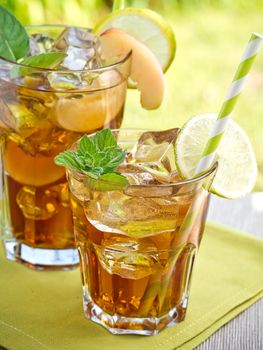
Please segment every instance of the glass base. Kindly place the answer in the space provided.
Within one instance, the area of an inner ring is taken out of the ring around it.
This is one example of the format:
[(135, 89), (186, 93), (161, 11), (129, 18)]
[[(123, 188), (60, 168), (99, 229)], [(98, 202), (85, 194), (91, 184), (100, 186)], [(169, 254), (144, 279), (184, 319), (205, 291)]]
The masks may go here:
[(105, 312), (97, 305), (92, 301), (84, 296), (83, 300), (84, 312), (85, 317), (101, 325), (113, 334), (126, 334), (149, 335), (155, 335), (159, 333), (164, 329), (175, 325), (178, 323), (183, 321), (185, 317), (187, 304), (187, 298), (184, 299), (183, 306), (174, 307), (167, 314), (160, 317), (139, 318), (133, 317), (127, 317), (116, 314), (115, 315), (111, 315)]
[(69, 270), (78, 267), (79, 263), (79, 257), (78, 252), (76, 248), (66, 249), (56, 249), (34, 248), (23, 243), (13, 240), (4, 240), (4, 246), (5, 250), (6, 258), (10, 260), (19, 262), (35, 270)]

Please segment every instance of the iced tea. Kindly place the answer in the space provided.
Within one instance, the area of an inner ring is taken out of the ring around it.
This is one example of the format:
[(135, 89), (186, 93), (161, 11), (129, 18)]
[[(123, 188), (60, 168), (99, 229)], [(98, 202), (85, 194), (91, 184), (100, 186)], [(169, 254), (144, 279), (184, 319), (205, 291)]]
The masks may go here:
[[(184, 320), (187, 305), (189, 285), (195, 256), (202, 236), (208, 204), (208, 189), (213, 177), (214, 169), (198, 179), (182, 182), (175, 169), (174, 154), (174, 143), (179, 129), (175, 129), (163, 132), (121, 131), (116, 133), (121, 147), (127, 150), (126, 162), (117, 169), (129, 179), (129, 184), (123, 189), (104, 190), (99, 182), (96, 190), (85, 175), (75, 170), (68, 170), (69, 181), (76, 239), (81, 259), (84, 310), (87, 317), (103, 325), (113, 333), (155, 334), (164, 328)], [(186, 217), (194, 206), (198, 206), (198, 213), (188, 222), (187, 229), (184, 228)]]
[[(66, 149), (84, 133), (91, 133), (104, 127), (115, 128), (120, 126), (122, 121), (126, 90), (126, 81), (129, 71), (129, 57), (125, 57), (117, 63), (97, 69), (94, 62), (90, 62), (91, 68), (87, 67), (80, 71), (61, 70), (54, 71), (31, 69), (22, 76), (13, 78), (15, 70), (23, 68), (4, 60), (0, 60), (0, 118), (1, 154), (3, 161), (3, 169), (1, 181), (4, 185), (1, 192), (5, 200), (1, 209), (2, 227), (7, 255), (9, 258), (19, 260), (34, 268), (65, 268), (78, 264), (78, 256), (76, 252), (73, 231), (72, 216), (69, 205), (69, 196), (64, 169), (54, 164), (54, 156)], [(49, 39), (49, 45), (58, 45), (57, 37), (60, 37), (59, 43), (63, 42), (66, 29), (62, 27), (39, 27), (39, 33), (30, 36), (39, 40), (36, 44), (46, 45)], [(34, 27), (28, 30), (35, 33), (38, 29)]]

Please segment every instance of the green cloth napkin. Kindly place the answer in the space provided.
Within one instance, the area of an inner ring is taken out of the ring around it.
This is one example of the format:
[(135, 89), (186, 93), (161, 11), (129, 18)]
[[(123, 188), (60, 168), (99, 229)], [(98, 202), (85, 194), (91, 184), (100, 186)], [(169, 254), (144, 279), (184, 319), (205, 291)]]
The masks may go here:
[(186, 320), (182, 323), (165, 330), (158, 335), (150, 337), (125, 335), (121, 336), (113, 335), (100, 326), (83, 318), (80, 278), (78, 270), (60, 272), (35, 272), (19, 264), (5, 260), (1, 251), (0, 258), (0, 344), (12, 350), (40, 350), (44, 349), (65, 350), (105, 350), (134, 350), (138, 349), (151, 350), (192, 349), (203, 341), (224, 324), (257, 300), (263, 295), (263, 240), (214, 224), (208, 224), (204, 236), (194, 270), (190, 299)]

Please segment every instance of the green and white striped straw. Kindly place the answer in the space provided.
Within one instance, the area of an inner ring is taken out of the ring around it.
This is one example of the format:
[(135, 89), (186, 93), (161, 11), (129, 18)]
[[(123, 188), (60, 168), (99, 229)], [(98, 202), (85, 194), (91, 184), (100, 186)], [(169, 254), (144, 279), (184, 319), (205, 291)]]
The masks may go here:
[(215, 158), (216, 152), (226, 128), (228, 122), (230, 118), (237, 101), (241, 93), (255, 58), (260, 49), (261, 44), (263, 40), (263, 36), (257, 33), (252, 33), (251, 37), (246, 48), (231, 85), (220, 111), (214, 127), (207, 143), (203, 152), (202, 157), (199, 162), (195, 172), (195, 176), (207, 170), (212, 164)]

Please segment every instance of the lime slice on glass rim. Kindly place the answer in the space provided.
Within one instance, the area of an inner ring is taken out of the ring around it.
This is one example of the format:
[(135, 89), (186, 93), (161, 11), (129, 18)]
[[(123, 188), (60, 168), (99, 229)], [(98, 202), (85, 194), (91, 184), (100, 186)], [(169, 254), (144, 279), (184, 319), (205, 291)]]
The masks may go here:
[[(221, 197), (232, 199), (240, 198), (249, 193), (253, 188), (255, 184), (257, 176), (257, 167), (255, 155), (251, 144), (246, 134), (234, 121), (230, 120), (217, 151), (216, 159), (218, 163), (218, 167), (210, 191), (211, 192)], [(202, 114), (194, 117), (187, 121), (181, 130), (177, 138), (175, 149), (176, 164), (178, 171), (183, 178), (190, 178), (194, 177), (194, 173), (208, 139), (215, 123), (217, 116), (216, 114)]]
[[(114, 12), (105, 17), (104, 19), (95, 26), (94, 31), (98, 35), (111, 28), (120, 28), (148, 47), (156, 57), (160, 64), (164, 73), (168, 69), (174, 58), (176, 49), (176, 44), (173, 31), (170, 25), (158, 14), (148, 9), (136, 8), (125, 8)], [(136, 83), (129, 80), (129, 87), (136, 87)]]

